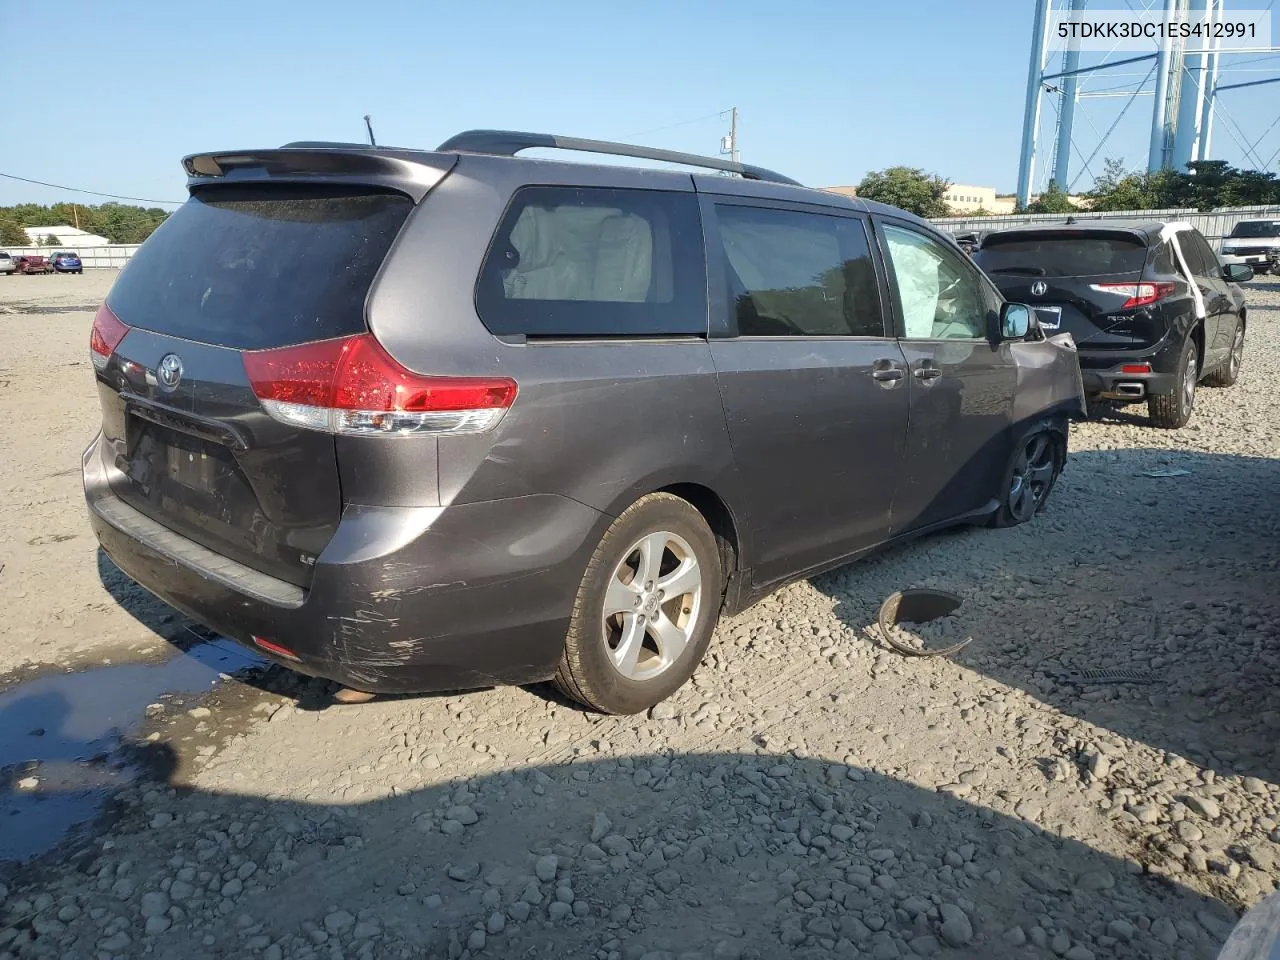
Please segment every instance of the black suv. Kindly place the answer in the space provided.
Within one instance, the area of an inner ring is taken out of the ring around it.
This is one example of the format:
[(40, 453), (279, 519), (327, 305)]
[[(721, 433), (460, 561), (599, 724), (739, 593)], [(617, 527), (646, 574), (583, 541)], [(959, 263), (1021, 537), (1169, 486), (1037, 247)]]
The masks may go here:
[[(1083, 402), (1074, 348), (1039, 335), (1026, 305), (1010, 304), (946, 236), (898, 209), (811, 190), (761, 168), (637, 147), (528, 134), (475, 131), (429, 152), (322, 143), (187, 157), (190, 197), (136, 252), (96, 316), (90, 345), (103, 428), (82, 459), (91, 520), (104, 550), (130, 576), (181, 610), (292, 668), (343, 682), (350, 692), (409, 692), (555, 679), (566, 693), (606, 712), (640, 711), (679, 688), (701, 660), (721, 611), (735, 612), (788, 581), (837, 565), (886, 543), (962, 522), (1024, 523), (1042, 507), (1065, 460), (1068, 419)], [(529, 147), (568, 148), (713, 167), (740, 177), (528, 159), (513, 155)]]
[(1191, 416), (1198, 382), (1227, 387), (1235, 383), (1241, 367), (1246, 327), (1246, 302), (1237, 284), (1253, 277), (1251, 268), (1237, 263), (1223, 267), (1204, 237), (1188, 223), (1119, 224), (1088, 220), (1072, 224), (1035, 225), (988, 233), (974, 257), (1010, 300), (1026, 302), (1035, 309), (1042, 329), (1069, 332), (1076, 341), (1086, 392), (1090, 399), (1128, 403), (1146, 401), (1151, 421), (1159, 427), (1180, 428)]

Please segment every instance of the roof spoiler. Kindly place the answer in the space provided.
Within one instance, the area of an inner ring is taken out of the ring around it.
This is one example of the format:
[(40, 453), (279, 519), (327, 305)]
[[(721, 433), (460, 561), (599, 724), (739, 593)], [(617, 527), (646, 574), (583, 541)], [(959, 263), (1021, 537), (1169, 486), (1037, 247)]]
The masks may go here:
[(734, 173), (748, 179), (800, 186), (798, 181), (765, 168), (733, 161), (680, 152), (615, 142), (558, 136), (550, 134), (496, 130), (469, 130), (451, 137), (436, 149), (440, 152), (459, 152), (506, 156), (512, 156), (526, 149), (545, 148), (613, 155), (674, 163)]

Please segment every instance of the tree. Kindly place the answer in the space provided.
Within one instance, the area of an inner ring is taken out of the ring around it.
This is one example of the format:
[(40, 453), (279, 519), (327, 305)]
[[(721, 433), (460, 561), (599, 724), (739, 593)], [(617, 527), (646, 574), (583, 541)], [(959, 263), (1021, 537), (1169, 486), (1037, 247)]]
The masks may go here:
[(41, 243), (41, 245), (48, 247), (54, 247), (59, 246), (61, 242), (58, 237), (51, 234), (45, 236)]
[(0, 243), (10, 246), (28, 246), (30, 241), (22, 227), (15, 221), (7, 219), (0, 219)]
[(935, 175), (927, 174), (921, 169), (895, 165), (882, 171), (874, 171), (867, 174), (857, 186), (857, 197), (881, 202), (898, 207), (925, 218), (938, 218), (948, 216), (951, 212), (943, 197), (950, 186), (950, 181)]
[(1045, 193), (1027, 206), (1026, 212), (1040, 214), (1064, 214), (1073, 212), (1075, 208), (1071, 203), (1066, 193), (1060, 188), (1055, 180), (1051, 180)]

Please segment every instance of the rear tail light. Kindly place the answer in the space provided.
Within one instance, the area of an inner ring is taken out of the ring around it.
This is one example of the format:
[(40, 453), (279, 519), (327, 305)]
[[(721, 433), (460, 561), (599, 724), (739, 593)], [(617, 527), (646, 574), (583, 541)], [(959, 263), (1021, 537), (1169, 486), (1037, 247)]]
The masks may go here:
[(253, 635), (252, 639), (255, 645), (267, 652), (285, 659), (296, 662), (301, 662), (301, 657), (289, 649), (279, 644), (257, 635)]
[(1121, 370), (1122, 374), (1150, 374), (1152, 370), (1150, 363), (1140, 363), (1126, 364), (1122, 365)]
[(244, 366), (253, 391), (271, 417), (289, 425), (341, 434), (367, 434), (477, 433), (495, 425), (514, 401), (518, 384), (508, 378), (436, 377), (416, 374), (400, 366), (369, 333), (344, 338), (243, 354)]
[(1144, 282), (1142, 283), (1102, 283), (1090, 285), (1093, 291), (1125, 296), (1128, 298), (1119, 309), (1124, 310), (1148, 305), (1156, 302), (1172, 294), (1176, 285), (1171, 282)]
[(98, 309), (93, 322), (90, 340), (91, 360), (97, 372), (104, 370), (111, 356), (130, 328), (119, 320), (105, 303)]

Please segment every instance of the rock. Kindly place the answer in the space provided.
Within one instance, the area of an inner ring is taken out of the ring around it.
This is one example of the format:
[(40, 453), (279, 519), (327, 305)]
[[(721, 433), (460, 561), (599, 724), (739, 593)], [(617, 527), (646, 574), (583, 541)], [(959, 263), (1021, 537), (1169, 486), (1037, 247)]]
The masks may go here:
[(1129, 812), (1139, 820), (1139, 822), (1146, 824), (1152, 824), (1158, 821), (1160, 814), (1159, 808), (1153, 804), (1147, 803), (1142, 803), (1132, 806)]
[(681, 880), (680, 874), (674, 870), (668, 869), (659, 871), (654, 877), (654, 883), (664, 894), (671, 894), (680, 886)]
[(176, 901), (183, 901), (192, 896), (194, 889), (190, 883), (182, 880), (174, 880), (170, 886), (168, 893), (171, 900)]
[(267, 947), (263, 954), (263, 960), (283, 960), (283, 952), (280, 944), (272, 944)]
[(340, 909), (327, 914), (324, 918), (323, 923), (325, 931), (332, 935), (340, 935), (353, 927), (355, 923), (355, 917), (348, 912)]
[(170, 825), (174, 819), (172, 814), (165, 812), (161, 812), (154, 815), (150, 822), (151, 829), (161, 829)]
[(476, 879), (479, 875), (480, 871), (480, 863), (473, 861), (450, 865), (447, 871), (447, 876), (451, 879), (460, 882), (469, 882)]
[(558, 857), (554, 854), (547, 854), (538, 858), (535, 864), (535, 874), (540, 881), (547, 882), (553, 881), (556, 877), (558, 865)]
[(1092, 951), (1080, 944), (1076, 944), (1069, 948), (1064, 955), (1064, 960), (1095, 960), (1095, 955)]
[(1220, 814), (1220, 808), (1218, 802), (1214, 799), (1193, 794), (1189, 794), (1180, 798), (1185, 805), (1200, 816), (1208, 820), (1216, 820)]
[(609, 920), (615, 923), (624, 923), (630, 919), (632, 915), (632, 908), (626, 903), (616, 905), (609, 911)]
[(225, 883), (221, 888), (221, 896), (229, 898), (234, 897), (240, 894), (243, 890), (243, 882), (237, 877), (235, 877)]
[(973, 931), (970, 919), (964, 911), (955, 904), (944, 903), (939, 906), (942, 923), (939, 931), (942, 938), (948, 945), (957, 948), (965, 946), (972, 940)]
[(1010, 945), (1016, 947), (1023, 946), (1027, 941), (1027, 936), (1021, 926), (1015, 926), (1005, 931), (1003, 937), (1004, 941)]
[(167, 916), (151, 916), (147, 918), (144, 928), (144, 931), (147, 936), (155, 936), (165, 932), (169, 929), (172, 923), (171, 919)]
[(1116, 919), (1109, 922), (1107, 926), (1107, 934), (1119, 940), (1131, 940), (1135, 934), (1135, 930), (1134, 926), (1124, 919)]
[(592, 843), (597, 843), (610, 833), (612, 829), (612, 823), (606, 815), (598, 811), (594, 816), (590, 833), (589, 838)]
[(552, 902), (549, 906), (548, 911), (548, 915), (551, 921), (559, 921), (569, 916), (572, 911), (572, 907), (568, 904), (558, 900)]
[(521, 923), (528, 919), (532, 909), (531, 905), (527, 902), (521, 900), (510, 904), (507, 908), (507, 914), (514, 922)]
[(675, 719), (678, 714), (674, 705), (667, 701), (663, 701), (654, 706), (650, 712), (650, 718), (659, 721)]
[(32, 776), (19, 779), (16, 784), (17, 788), (21, 791), (26, 792), (30, 792), (36, 790), (39, 785), (39, 778)]
[(1076, 885), (1079, 889), (1087, 891), (1098, 891), (1112, 889), (1115, 885), (1115, 878), (1110, 872), (1102, 870), (1085, 872), (1077, 878)]
[(1264, 795), (1270, 792), (1266, 783), (1259, 778), (1252, 776), (1248, 776), (1243, 779), (1243, 786), (1247, 793), (1258, 795)]
[(482, 929), (478, 929), (472, 931), (468, 937), (467, 942), (467, 948), (472, 951), (479, 951), (484, 949), (487, 939), (486, 932)]
[(153, 891), (144, 894), (141, 899), (140, 908), (142, 916), (147, 918), (163, 916), (167, 912), (170, 906), (170, 898), (167, 893), (160, 891)]
[(479, 819), (478, 815), (473, 808), (467, 805), (457, 805), (449, 808), (446, 814), (447, 817), (456, 821), (465, 826), (469, 826), (475, 824)]
[(109, 954), (115, 954), (124, 950), (131, 942), (131, 938), (123, 931), (119, 931), (107, 937), (97, 943), (98, 949)]
[(1095, 751), (1089, 755), (1088, 762), (1088, 769), (1094, 780), (1105, 780), (1109, 774), (1111, 769), (1111, 763), (1108, 757), (1100, 752)]
[(209, 708), (201, 706), (192, 709), (187, 712), (189, 716), (196, 719), (202, 719), (210, 717), (212, 712)]
[(1179, 935), (1172, 921), (1166, 917), (1159, 917), (1151, 924), (1151, 934), (1158, 940), (1168, 946), (1174, 945), (1179, 940)]
[(506, 917), (500, 912), (496, 911), (488, 917), (485, 925), (487, 933), (491, 935), (502, 932), (505, 928), (506, 922)]
[(381, 929), (379, 925), (375, 922), (367, 920), (362, 920), (357, 922), (353, 930), (352, 935), (353, 940), (364, 940), (371, 939), (380, 935)]

